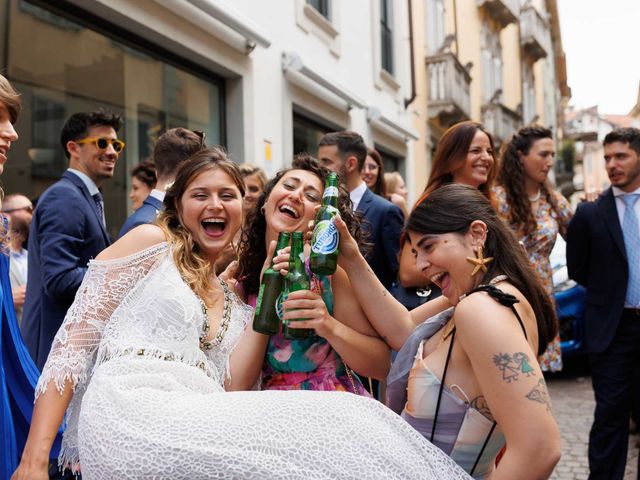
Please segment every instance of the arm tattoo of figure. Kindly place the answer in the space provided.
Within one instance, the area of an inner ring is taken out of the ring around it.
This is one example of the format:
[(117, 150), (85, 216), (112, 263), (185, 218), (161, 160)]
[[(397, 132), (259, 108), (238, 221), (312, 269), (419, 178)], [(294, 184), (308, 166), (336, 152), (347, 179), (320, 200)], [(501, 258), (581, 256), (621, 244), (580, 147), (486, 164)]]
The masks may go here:
[(529, 356), (522, 352), (517, 352), (512, 355), (505, 353), (499, 353), (493, 356), (493, 361), (502, 374), (502, 379), (508, 383), (519, 380), (521, 374), (527, 377), (535, 375), (535, 371), (531, 366)]
[(545, 405), (547, 411), (551, 411), (551, 407), (550, 400), (544, 379), (540, 379), (536, 385), (526, 396), (529, 400), (537, 402)]
[(495, 421), (491, 413), (488, 405), (484, 396), (478, 396), (470, 401), (469, 406), (473, 408), (479, 412), (484, 416), (490, 420)]

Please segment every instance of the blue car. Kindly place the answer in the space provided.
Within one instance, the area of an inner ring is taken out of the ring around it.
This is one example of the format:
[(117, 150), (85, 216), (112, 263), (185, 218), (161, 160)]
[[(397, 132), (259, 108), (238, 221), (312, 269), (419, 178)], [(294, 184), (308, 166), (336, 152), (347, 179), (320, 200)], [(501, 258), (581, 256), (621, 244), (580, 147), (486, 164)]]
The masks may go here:
[(557, 315), (559, 320), (559, 327), (562, 357), (568, 357), (575, 356), (584, 353), (584, 317), (586, 297), (586, 289), (569, 278), (566, 263), (566, 243), (559, 235), (550, 256), (550, 260), (553, 272), (554, 294)]

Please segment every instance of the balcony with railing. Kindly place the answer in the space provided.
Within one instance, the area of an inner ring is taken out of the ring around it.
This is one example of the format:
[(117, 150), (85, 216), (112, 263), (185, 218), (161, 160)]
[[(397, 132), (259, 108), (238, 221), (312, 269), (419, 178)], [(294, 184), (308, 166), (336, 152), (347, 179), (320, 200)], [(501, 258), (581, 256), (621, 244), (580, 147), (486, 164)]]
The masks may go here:
[(491, 133), (496, 144), (501, 144), (509, 139), (509, 137), (519, 129), (521, 125), (522, 119), (520, 114), (510, 109), (499, 102), (493, 102), (484, 105), (481, 109), (484, 127)]
[(532, 58), (534, 62), (542, 58), (546, 57), (549, 51), (548, 36), (548, 28), (547, 23), (533, 6), (530, 5), (523, 8), (520, 14), (520, 38), (522, 49)]
[(520, 0), (476, 0), (477, 6), (485, 9), (501, 26), (503, 28), (509, 24), (517, 21), (519, 16), (520, 6)]
[(426, 58), (429, 82), (428, 111), (429, 118), (438, 118), (441, 124), (449, 126), (457, 122), (470, 119), (470, 89), (471, 77), (453, 53), (444, 52)]

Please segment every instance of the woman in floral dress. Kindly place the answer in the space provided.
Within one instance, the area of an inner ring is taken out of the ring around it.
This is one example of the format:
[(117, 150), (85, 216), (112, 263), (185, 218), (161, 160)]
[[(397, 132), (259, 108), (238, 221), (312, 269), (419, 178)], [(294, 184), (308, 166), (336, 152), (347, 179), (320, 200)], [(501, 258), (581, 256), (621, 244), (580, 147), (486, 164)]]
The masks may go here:
[[(554, 163), (555, 148), (552, 133), (549, 129), (538, 126), (529, 126), (521, 129), (514, 135), (503, 151), (501, 165), (498, 175), (498, 185), (494, 189), (499, 214), (510, 224), (529, 256), (532, 265), (538, 274), (551, 298), (553, 299), (553, 289), (552, 270), (549, 257), (555, 243), (558, 234), (565, 238), (567, 228), (573, 214), (568, 201), (558, 192), (552, 189), (547, 180), (548, 174)], [(539, 359), (543, 371), (558, 371), (562, 369), (562, 362), (559, 335), (548, 346), (546, 351)]]
[[(388, 347), (369, 323), (354, 295), (345, 272), (339, 267), (333, 276), (328, 277), (311, 275), (311, 291), (306, 294), (307, 308), (295, 310), (298, 318), (313, 319), (314, 334), (310, 338), (290, 340), (285, 338), (282, 331), (270, 337), (262, 367), (261, 390), (300, 390), (345, 391), (365, 396), (370, 395), (354, 371), (364, 377), (385, 379), (390, 364)], [(259, 284), (259, 273), (267, 255), (267, 246), (278, 237), (279, 232), (309, 231), (309, 221), (315, 218), (316, 207), (320, 204), (328, 171), (309, 155), (300, 153), (294, 160), (291, 168), (281, 170), (267, 185), (255, 208), (248, 216), (241, 242), (238, 266), (235, 274), (248, 304), (255, 305)], [(353, 214), (347, 191), (340, 189), (338, 208), (342, 217), (350, 226), (356, 237), (360, 236), (359, 222)], [(285, 252), (275, 258), (274, 269), (285, 268), (289, 253)]]

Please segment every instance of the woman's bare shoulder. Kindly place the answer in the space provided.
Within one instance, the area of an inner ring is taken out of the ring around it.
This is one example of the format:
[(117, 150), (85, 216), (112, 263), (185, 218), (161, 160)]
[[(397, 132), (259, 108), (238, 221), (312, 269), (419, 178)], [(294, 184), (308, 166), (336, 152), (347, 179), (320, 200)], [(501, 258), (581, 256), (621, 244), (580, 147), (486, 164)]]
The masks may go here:
[[(484, 291), (479, 291), (464, 297), (456, 306), (454, 315), (456, 319), (456, 325), (460, 327), (475, 330), (484, 326), (491, 326), (503, 322), (504, 317), (513, 317), (513, 312), (508, 306), (501, 303)], [(514, 296), (516, 300), (514, 304), (524, 320), (533, 315), (532, 309), (529, 303), (519, 290), (514, 286), (507, 282), (501, 282), (495, 286), (504, 293)]]
[(166, 236), (160, 227), (152, 224), (144, 224), (133, 229), (98, 255), (97, 260), (115, 260), (135, 254), (166, 241)]

